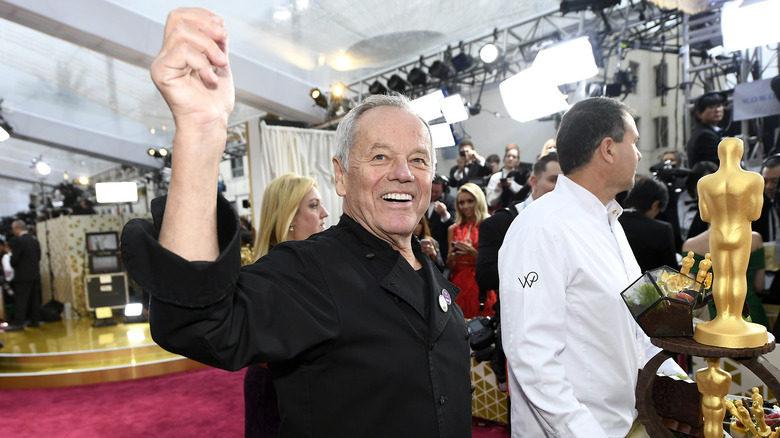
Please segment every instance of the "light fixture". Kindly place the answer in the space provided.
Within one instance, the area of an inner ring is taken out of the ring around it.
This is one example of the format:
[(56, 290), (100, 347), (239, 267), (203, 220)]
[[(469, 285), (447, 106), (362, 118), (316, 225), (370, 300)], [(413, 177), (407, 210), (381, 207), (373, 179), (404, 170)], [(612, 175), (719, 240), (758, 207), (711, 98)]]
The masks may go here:
[(531, 67), (501, 82), (499, 86), (500, 93), (504, 104), (510, 117), (521, 122), (525, 122), (549, 115), (569, 108), (566, 96), (561, 93), (556, 84), (550, 82), (548, 77), (533, 67)]
[(32, 159), (32, 163), (31, 167), (33, 168), (35, 172), (38, 177), (43, 178), (47, 176), (51, 173), (51, 167), (48, 163), (44, 161), (41, 155), (40, 155)]
[(780, 27), (776, 22), (780, 12), (780, 3), (775, 0), (751, 1), (729, 1), (721, 7), (721, 28), (724, 49), (729, 52), (741, 50), (774, 43), (780, 41)]
[(169, 153), (169, 151), (165, 148), (161, 148), (157, 149), (153, 148), (149, 148), (147, 151), (148, 155), (155, 158), (162, 158), (166, 157)]
[(445, 123), (430, 125), (430, 130), (433, 144), (434, 148), (450, 147), (455, 145), (455, 141), (449, 124)]
[(9, 133), (1, 126), (0, 127), (0, 142), (9, 139), (10, 137)]
[(403, 93), (407, 87), (408, 83), (397, 74), (393, 74), (387, 82), (387, 87), (391, 90), (399, 93)]
[(322, 108), (326, 108), (328, 107), (328, 103), (327, 99), (321, 92), (318, 88), (314, 88), (310, 91), (310, 95), (315, 102), (316, 105), (322, 107)]
[(90, 181), (88, 177), (84, 176), (80, 176), (80, 177), (76, 179), (76, 183), (77, 183), (84, 186), (90, 185), (89, 184)]
[(580, 81), (595, 76), (598, 71), (593, 54), (593, 49), (587, 36), (583, 36), (548, 47), (539, 51), (533, 63), (532, 68), (548, 81), (556, 85), (561, 85)]
[(463, 100), (460, 94), (455, 94), (442, 99), (439, 103), (441, 111), (447, 123), (451, 124), (466, 120), (470, 116), (463, 102)]
[(439, 60), (435, 60), (428, 69), (429, 74), (434, 77), (443, 81), (449, 78), (450, 70), (446, 63)]
[(117, 324), (113, 317), (113, 312), (111, 307), (99, 307), (95, 309), (95, 320), (92, 324), (93, 327), (102, 327), (115, 325)]
[(100, 182), (95, 184), (96, 201), (99, 203), (119, 203), (130, 202), (134, 203), (138, 201), (138, 188), (136, 182)]
[(486, 64), (490, 64), (494, 62), (498, 59), (499, 55), (499, 50), (497, 46), (493, 43), (487, 43), (480, 49), (479, 54), (481, 60)]
[(473, 58), (464, 51), (461, 51), (459, 54), (452, 58), (452, 63), (456, 71), (457, 72), (461, 72), (466, 70), (471, 67), (473, 62)]
[(331, 97), (335, 99), (339, 99), (343, 97), (345, 92), (346, 88), (344, 84), (340, 82), (337, 82), (331, 86)]
[(443, 91), (440, 88), (428, 94), (420, 97), (411, 101), (410, 104), (412, 111), (426, 121), (431, 121), (442, 117), (440, 102), (444, 97)]
[(370, 94), (387, 94), (388, 91), (386, 87), (377, 80), (375, 80), (369, 87), (368, 89)]
[(427, 84), (427, 75), (422, 69), (418, 67), (414, 67), (407, 76), (407, 81), (414, 86), (423, 86)]
[(128, 303), (125, 307), (124, 311), (125, 321), (126, 324), (135, 323), (145, 322), (147, 319), (143, 313), (143, 304), (139, 302), (135, 303)]
[(68, 179), (69, 181), (69, 175), (67, 170), (66, 169), (63, 173), (63, 179), (67, 181)]

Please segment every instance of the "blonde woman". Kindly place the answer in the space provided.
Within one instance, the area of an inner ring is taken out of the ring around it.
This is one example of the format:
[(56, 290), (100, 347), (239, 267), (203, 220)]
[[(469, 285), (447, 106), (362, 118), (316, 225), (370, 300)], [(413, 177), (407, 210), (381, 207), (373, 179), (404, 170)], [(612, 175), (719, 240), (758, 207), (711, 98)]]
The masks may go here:
[(456, 222), (448, 228), (448, 247), (447, 266), (451, 271), (450, 281), (462, 290), (455, 301), (463, 311), (465, 318), (471, 318), (478, 316), (488, 316), (493, 314), (493, 306), (497, 300), (495, 292), (491, 290), (487, 294), (487, 299), (482, 310), (478, 299), (479, 289), (475, 277), (475, 269), (478, 251), (479, 231), (480, 222), (489, 217), (485, 195), (480, 187), (472, 183), (467, 183), (459, 187), (456, 198)]
[[(313, 179), (292, 173), (288, 173), (278, 177), (269, 184), (264, 191), (256, 242), (254, 248), (255, 261), (266, 254), (275, 246), (283, 241), (302, 240), (324, 229), (324, 220), (329, 214), (323, 205), (317, 184)], [(280, 422), (275, 391), (267, 368), (261, 365), (252, 365), (247, 368), (244, 383), (245, 409), (245, 437), (277, 437)]]

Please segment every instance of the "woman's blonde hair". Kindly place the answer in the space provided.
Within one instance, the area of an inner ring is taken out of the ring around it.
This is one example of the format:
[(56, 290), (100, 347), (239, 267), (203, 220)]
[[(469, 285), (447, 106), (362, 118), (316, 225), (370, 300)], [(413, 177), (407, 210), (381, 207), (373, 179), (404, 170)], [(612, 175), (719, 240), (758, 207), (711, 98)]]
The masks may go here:
[(486, 200), (484, 193), (480, 187), (473, 183), (464, 183), (458, 190), (456, 197), (456, 224), (461, 225), (465, 222), (465, 218), (463, 216), (457, 203), (458, 195), (464, 192), (471, 194), (476, 199), (475, 210), (475, 217), (476, 215), (475, 223), (479, 224), (489, 216)]
[(254, 250), (254, 259), (256, 260), (266, 254), (277, 244), (286, 241), (291, 223), (303, 199), (313, 186), (319, 188), (314, 179), (293, 173), (287, 173), (276, 178), (265, 188), (260, 213), (259, 225)]

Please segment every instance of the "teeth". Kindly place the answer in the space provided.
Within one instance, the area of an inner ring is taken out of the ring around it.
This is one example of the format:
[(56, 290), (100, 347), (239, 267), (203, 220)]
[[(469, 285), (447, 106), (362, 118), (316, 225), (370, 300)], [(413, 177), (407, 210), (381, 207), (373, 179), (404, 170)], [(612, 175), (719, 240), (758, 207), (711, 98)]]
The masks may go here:
[(410, 201), (412, 200), (412, 196), (408, 194), (395, 193), (391, 193), (383, 196), (382, 198), (386, 200), (401, 201)]

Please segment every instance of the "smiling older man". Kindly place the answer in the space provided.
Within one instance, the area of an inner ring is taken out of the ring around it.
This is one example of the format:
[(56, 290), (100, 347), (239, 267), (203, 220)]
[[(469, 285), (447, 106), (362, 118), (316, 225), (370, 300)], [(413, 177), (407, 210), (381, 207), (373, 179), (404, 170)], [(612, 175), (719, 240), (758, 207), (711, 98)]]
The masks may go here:
[(152, 66), (152, 77), (171, 109), (176, 121), (175, 150), (168, 199), (154, 201), (155, 226), (141, 220), (128, 223), (122, 237), (123, 254), (130, 274), (151, 294), (150, 323), (154, 340), (167, 349), (216, 367), (235, 370), (254, 363), (267, 362), (276, 386), (281, 416), (280, 437), (407, 436), (436, 437), (467, 437), (471, 435), (469, 353), (462, 311), (453, 303), (458, 290), (442, 276), (411, 234), (429, 204), (434, 157), (428, 126), (411, 112), (404, 97), (372, 97), (348, 114), (337, 129), (337, 153), (333, 160), (338, 194), (344, 198), (344, 213), (338, 225), (302, 241), (281, 243), (255, 264), (240, 268), (237, 218), (227, 203), (216, 195), (218, 167), (225, 144), (227, 120), (235, 99), (228, 59), (227, 35), (220, 18), (202, 9), (179, 9), (169, 15), (162, 49)]

